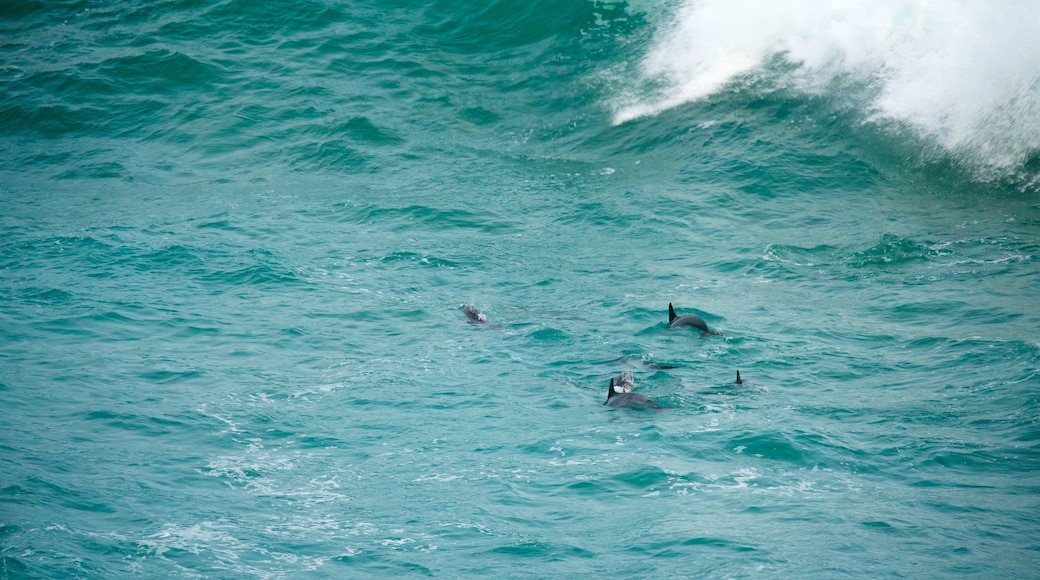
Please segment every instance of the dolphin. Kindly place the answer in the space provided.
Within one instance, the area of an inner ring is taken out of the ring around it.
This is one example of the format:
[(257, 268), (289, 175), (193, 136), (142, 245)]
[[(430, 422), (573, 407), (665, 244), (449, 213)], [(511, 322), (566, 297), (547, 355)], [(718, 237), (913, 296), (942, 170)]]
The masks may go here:
[(645, 367), (645, 368), (653, 370), (669, 370), (679, 368), (678, 366), (670, 364), (656, 362), (652, 357), (652, 355), (646, 355), (639, 358), (627, 355), (623, 355), (615, 360), (619, 365), (632, 363), (633, 361), (637, 361)]
[(617, 378), (612, 377), (610, 383), (607, 400), (604, 404), (613, 407), (627, 407), (641, 409), (647, 408), (656, 409), (661, 409), (661, 406), (651, 399), (642, 395), (633, 392), (634, 386), (634, 382), (629, 372), (625, 372)]
[(735, 384), (739, 385), (743, 384), (743, 382), (741, 378), (739, 370), (737, 370), (736, 373), (736, 377)]
[(617, 377), (612, 379), (614, 390), (618, 393), (630, 393), (634, 391), (635, 385), (633, 377), (628, 371), (624, 371)]
[(669, 303), (669, 324), (671, 328), (675, 328), (685, 326), (692, 326), (702, 331), (701, 336), (708, 336), (717, 334), (709, 329), (705, 321), (697, 315), (692, 314), (688, 314), (681, 316), (677, 316), (671, 303)]
[(480, 324), (487, 323), (487, 317), (475, 307), (470, 305), (463, 305), (463, 311), (470, 322)]

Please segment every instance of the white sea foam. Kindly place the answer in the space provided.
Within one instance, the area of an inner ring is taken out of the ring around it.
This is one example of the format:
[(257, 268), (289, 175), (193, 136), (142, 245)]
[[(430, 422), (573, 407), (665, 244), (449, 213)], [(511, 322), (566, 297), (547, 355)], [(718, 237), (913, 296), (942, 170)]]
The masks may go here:
[(765, 2), (757, 0), (686, 0), (668, 24), (662, 25), (641, 63), (639, 79), (624, 90), (615, 104), (615, 123), (621, 123), (723, 92), (744, 75), (753, 74), (779, 57), (796, 66), (786, 79), (791, 87), (815, 94), (834, 86), (834, 80), (856, 79), (865, 95), (841, 95), (871, 120), (899, 121), (948, 150), (967, 155), (976, 164), (1003, 167), (1017, 165), (1040, 150), (1040, 4), (1034, 0), (949, 0), (942, 2), (931, 0), (788, 0)]

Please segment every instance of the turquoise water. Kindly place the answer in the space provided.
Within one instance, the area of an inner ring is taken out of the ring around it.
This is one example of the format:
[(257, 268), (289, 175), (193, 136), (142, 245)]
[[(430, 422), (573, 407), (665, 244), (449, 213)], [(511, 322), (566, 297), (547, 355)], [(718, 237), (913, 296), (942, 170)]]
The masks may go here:
[[(0, 578), (485, 576), (490, 577), (1037, 577), (1040, 549), (1040, 58), (1034, 35), (1039, 10), (1029, 3), (965, 3), (956, 10), (910, 1), (863, 4), (619, 2), (227, 2), (16, 2), (0, 12)], [(603, 406), (610, 377), (631, 371), (639, 392), (668, 407), (659, 413)], [(667, 326), (667, 303), (704, 318), (719, 336)], [(490, 323), (468, 324), (461, 305), (480, 307)]]

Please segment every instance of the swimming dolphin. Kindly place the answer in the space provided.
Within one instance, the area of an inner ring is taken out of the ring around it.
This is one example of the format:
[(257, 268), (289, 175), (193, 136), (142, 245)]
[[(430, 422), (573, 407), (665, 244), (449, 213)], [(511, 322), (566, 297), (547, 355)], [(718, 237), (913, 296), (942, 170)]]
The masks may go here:
[(692, 314), (688, 314), (681, 316), (677, 316), (671, 303), (669, 303), (669, 324), (671, 328), (675, 328), (683, 326), (692, 326), (701, 330), (701, 336), (708, 336), (717, 334), (709, 329), (705, 321), (697, 315)]
[(736, 377), (735, 384), (739, 385), (743, 384), (743, 382), (741, 378), (739, 370), (737, 370), (736, 373)]
[(481, 324), (487, 323), (487, 317), (476, 308), (470, 305), (463, 305), (463, 311), (470, 322)]
[(634, 391), (635, 386), (633, 377), (628, 371), (624, 371), (617, 377), (612, 379), (614, 390), (618, 393), (630, 393)]
[(647, 355), (639, 358), (632, 356), (624, 355), (615, 360), (619, 365), (623, 364), (626, 365), (637, 361), (645, 367), (645, 368), (653, 370), (669, 370), (679, 368), (678, 366), (670, 364), (656, 362), (652, 357), (652, 355)]
[(651, 399), (642, 395), (633, 392), (634, 386), (630, 373), (625, 372), (620, 376), (616, 378), (612, 377), (610, 383), (607, 400), (604, 404), (613, 407), (620, 407), (661, 409), (660, 405)]

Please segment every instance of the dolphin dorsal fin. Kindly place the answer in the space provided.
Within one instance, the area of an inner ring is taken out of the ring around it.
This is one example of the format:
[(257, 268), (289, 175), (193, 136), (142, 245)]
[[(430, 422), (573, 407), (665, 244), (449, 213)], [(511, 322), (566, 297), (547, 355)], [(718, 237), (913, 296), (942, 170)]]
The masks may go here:
[(673, 307), (672, 303), (669, 303), (669, 324), (677, 318), (676, 314)]
[(736, 377), (735, 384), (737, 384), (739, 385), (743, 383), (741, 378), (739, 370), (737, 370), (736, 373)]

